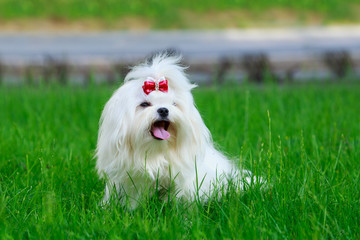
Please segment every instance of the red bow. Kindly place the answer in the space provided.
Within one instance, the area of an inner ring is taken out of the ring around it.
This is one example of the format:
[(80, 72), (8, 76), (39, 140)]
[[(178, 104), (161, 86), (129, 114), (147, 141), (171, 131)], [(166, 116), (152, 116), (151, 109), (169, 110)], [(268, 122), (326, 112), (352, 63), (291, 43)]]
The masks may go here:
[(148, 95), (150, 93), (155, 90), (158, 91), (158, 90), (163, 92), (167, 92), (168, 90), (168, 83), (166, 79), (164, 78), (163, 78), (164, 80), (159, 82), (155, 81), (145, 81), (143, 86), (142, 86), (144, 93)]

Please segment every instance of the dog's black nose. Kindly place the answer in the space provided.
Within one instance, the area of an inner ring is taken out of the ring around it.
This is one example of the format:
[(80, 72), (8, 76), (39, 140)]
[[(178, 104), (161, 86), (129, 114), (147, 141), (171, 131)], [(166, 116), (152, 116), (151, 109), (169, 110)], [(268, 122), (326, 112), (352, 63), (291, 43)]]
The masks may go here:
[(162, 118), (166, 118), (168, 116), (169, 112), (169, 110), (168, 109), (163, 107), (164, 108), (159, 108), (157, 111)]

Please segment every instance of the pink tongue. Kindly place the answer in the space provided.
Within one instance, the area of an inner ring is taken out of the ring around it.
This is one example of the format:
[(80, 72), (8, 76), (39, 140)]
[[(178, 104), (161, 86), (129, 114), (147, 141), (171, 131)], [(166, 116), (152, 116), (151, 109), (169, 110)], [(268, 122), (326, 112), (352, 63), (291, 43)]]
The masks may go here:
[(154, 136), (157, 138), (164, 140), (168, 139), (170, 137), (170, 133), (165, 130), (162, 126), (154, 126), (152, 130)]

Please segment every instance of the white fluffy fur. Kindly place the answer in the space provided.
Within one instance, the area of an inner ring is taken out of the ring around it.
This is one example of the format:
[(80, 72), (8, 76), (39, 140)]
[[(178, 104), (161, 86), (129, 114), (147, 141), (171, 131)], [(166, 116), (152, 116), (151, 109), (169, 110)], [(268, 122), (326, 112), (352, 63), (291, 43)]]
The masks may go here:
[[(191, 84), (184, 73), (184, 68), (178, 65), (182, 57), (159, 54), (153, 58), (152, 62), (147, 62), (132, 69), (126, 77), (123, 85), (117, 90), (106, 104), (101, 117), (96, 156), (97, 160), (96, 168), (100, 177), (107, 179), (104, 200), (106, 203), (115, 189), (120, 196), (123, 204), (129, 203), (131, 208), (137, 207), (137, 201), (145, 191), (149, 191), (157, 185), (161, 188), (167, 189), (171, 183), (170, 176), (178, 192), (177, 196), (191, 200), (197, 194), (204, 198), (211, 190), (216, 182), (222, 182), (229, 176), (239, 175), (239, 172), (223, 154), (215, 149), (209, 132), (195, 106), (191, 91), (196, 85)], [(160, 141), (153, 138), (150, 132), (151, 125), (158, 117), (157, 109), (164, 107), (169, 110), (169, 119), (171, 123), (168, 132), (172, 135), (169, 139)], [(158, 78), (165, 76), (168, 81), (169, 89), (167, 93), (154, 91), (147, 95), (143, 92), (142, 87), (147, 77)], [(144, 108), (138, 105), (145, 101), (150, 102), (152, 106)]]

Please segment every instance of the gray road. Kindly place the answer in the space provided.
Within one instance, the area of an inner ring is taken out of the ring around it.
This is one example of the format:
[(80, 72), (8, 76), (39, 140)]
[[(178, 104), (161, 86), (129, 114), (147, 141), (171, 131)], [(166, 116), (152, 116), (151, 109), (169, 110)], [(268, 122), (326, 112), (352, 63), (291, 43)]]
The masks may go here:
[(340, 27), (317, 27), (293, 29), (259, 29), (237, 30), (201, 31), (171, 31), (125, 32), (69, 33), (48, 33), (36, 32), (20, 33), (0, 33), (0, 60), (7, 65), (20, 65), (32, 63), (41, 63), (47, 55), (56, 58), (65, 58), (70, 62), (77, 65), (88, 64), (105, 64), (113, 62), (127, 62), (140, 59), (152, 51), (171, 47), (180, 50), (189, 62), (198, 61), (213, 62), (224, 56), (237, 57), (243, 54), (260, 52), (267, 53), (273, 61), (301, 61), (317, 57), (325, 51), (332, 50), (348, 50), (354, 59), (360, 60), (360, 26), (344, 26)]

